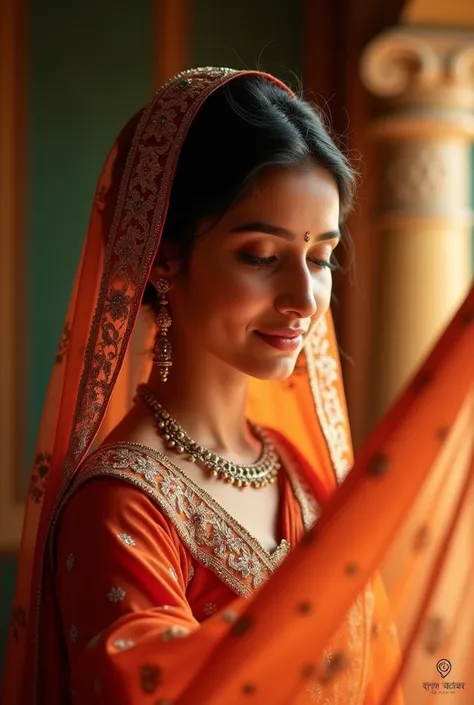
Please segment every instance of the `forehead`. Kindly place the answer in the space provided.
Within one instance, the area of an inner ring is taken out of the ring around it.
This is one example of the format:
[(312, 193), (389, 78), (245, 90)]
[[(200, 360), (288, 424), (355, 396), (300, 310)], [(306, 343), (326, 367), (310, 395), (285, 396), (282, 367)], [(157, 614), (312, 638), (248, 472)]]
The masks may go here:
[(283, 168), (273, 170), (260, 180), (254, 189), (232, 208), (227, 212), (225, 220), (232, 222), (248, 219), (268, 219), (276, 225), (306, 229), (337, 228), (339, 217), (339, 194), (334, 177), (325, 168), (314, 166), (302, 172)]

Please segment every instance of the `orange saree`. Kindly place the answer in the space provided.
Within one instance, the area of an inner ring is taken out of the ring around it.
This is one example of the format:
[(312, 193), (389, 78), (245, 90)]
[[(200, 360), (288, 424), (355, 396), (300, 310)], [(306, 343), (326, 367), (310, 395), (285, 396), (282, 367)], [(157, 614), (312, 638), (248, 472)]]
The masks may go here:
[[(169, 460), (141, 447), (99, 445), (128, 409), (134, 388), (147, 372), (136, 364), (136, 352), (151, 331), (138, 315), (150, 269), (158, 251), (177, 162), (188, 128), (200, 107), (214, 90), (248, 72), (206, 68), (185, 72), (162, 87), (141, 114), (124, 129), (108, 156), (97, 188), (88, 233), (45, 406), (25, 518), (14, 607), (2, 695), (2, 705), (85, 703), (232, 705), (248, 702), (296, 705), (307, 703), (377, 705), (420, 704), (435, 691), (453, 691), (458, 705), (474, 702), (474, 685), (468, 669), (474, 655), (473, 562), (472, 528), (474, 499), (472, 462), (474, 325), (473, 291), (426, 363), (359, 454), (354, 465), (336, 343), (330, 315), (320, 321), (287, 382), (252, 382), (248, 408), (250, 418), (272, 430), (282, 458), (280, 521), (281, 544), (271, 556), (213, 501), (184, 479)], [(118, 144), (127, 143), (127, 158), (117, 174)], [(388, 601), (378, 573), (387, 585)]]

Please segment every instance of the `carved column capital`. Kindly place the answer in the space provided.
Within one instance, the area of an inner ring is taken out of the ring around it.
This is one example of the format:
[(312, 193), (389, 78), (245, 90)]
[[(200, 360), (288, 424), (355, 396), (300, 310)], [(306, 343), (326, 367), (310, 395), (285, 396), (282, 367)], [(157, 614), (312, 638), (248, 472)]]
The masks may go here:
[(368, 44), (361, 57), (360, 71), (363, 82), (375, 99), (368, 129), (373, 140), (374, 204), (372, 223), (377, 234), (378, 268), (381, 273), (377, 315), (374, 321), (373, 408), (377, 417), (385, 410), (440, 333), (465, 295), (472, 276), (470, 180), (471, 176), (470, 153), (474, 130), (474, 32), (430, 28), (398, 27), (379, 35)]
[(455, 127), (456, 132), (464, 132), (467, 138), (474, 134), (474, 31), (408, 27), (398, 27), (380, 34), (367, 45), (361, 58), (360, 70), (362, 81), (371, 94), (381, 99), (386, 112), (401, 112), (406, 116), (430, 117), (433, 126), (433, 118)]

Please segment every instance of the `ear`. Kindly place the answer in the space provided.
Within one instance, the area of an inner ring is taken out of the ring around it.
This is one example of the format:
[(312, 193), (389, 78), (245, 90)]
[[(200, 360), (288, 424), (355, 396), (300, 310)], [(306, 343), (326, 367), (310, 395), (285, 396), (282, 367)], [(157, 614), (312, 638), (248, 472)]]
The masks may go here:
[(161, 278), (165, 278), (171, 284), (173, 279), (175, 279), (180, 273), (182, 266), (182, 260), (178, 255), (177, 247), (163, 242), (160, 246), (159, 251), (151, 270), (150, 275), (150, 280), (154, 282)]

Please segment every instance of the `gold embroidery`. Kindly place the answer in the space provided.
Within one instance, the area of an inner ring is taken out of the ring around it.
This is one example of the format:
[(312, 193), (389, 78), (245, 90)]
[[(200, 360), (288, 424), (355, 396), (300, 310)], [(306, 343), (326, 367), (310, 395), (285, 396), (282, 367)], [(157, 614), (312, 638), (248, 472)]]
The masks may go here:
[(125, 533), (120, 533), (119, 532), (118, 537), (122, 542), (131, 547), (135, 547), (136, 543), (134, 539), (129, 535)]
[(318, 418), (326, 440), (337, 478), (339, 483), (343, 481), (349, 471), (348, 460), (350, 453), (350, 441), (347, 435), (345, 423), (345, 413), (343, 409), (336, 384), (340, 374), (337, 360), (329, 353), (328, 324), (326, 317), (322, 317), (317, 324), (305, 351), (310, 384)]
[[(190, 480), (166, 455), (142, 445), (130, 443), (121, 443), (102, 447), (87, 459), (75, 484), (64, 500), (64, 504), (78, 486), (90, 478), (102, 475), (119, 477), (138, 486), (152, 498), (173, 524), (179, 536), (194, 558), (211, 570), (237, 594), (248, 596), (268, 578), (289, 552), (290, 544), (284, 538), (273, 553), (269, 553), (232, 517), (207, 493)], [(319, 516), (320, 508), (297, 468), (297, 463), (286, 448), (277, 448), (282, 455), (293, 490), (301, 508), (305, 529), (309, 530)], [(118, 535), (128, 545), (131, 538), (126, 534)]]
[(64, 500), (64, 504), (78, 487), (89, 478), (103, 475), (118, 477), (138, 486), (152, 498), (173, 524), (179, 536), (194, 558), (211, 570), (237, 594), (250, 596), (254, 589), (265, 581), (281, 562), (289, 550), (289, 544), (285, 539), (271, 555), (207, 493), (196, 485), (164, 455), (141, 445), (122, 443), (103, 447), (90, 456), (86, 461), (76, 482)]
[(122, 588), (117, 586), (113, 586), (109, 592), (107, 596), (109, 601), (113, 603), (117, 603), (123, 600), (126, 594), (126, 591)]
[(71, 571), (75, 563), (75, 557), (73, 553), (70, 553), (67, 558), (66, 561), (66, 567), (69, 572)]
[(128, 639), (116, 639), (112, 644), (112, 646), (118, 650), (126, 650), (131, 648), (134, 646), (134, 642), (132, 640)]
[[(238, 72), (230, 69), (194, 69), (170, 80), (158, 91), (145, 109), (135, 133), (119, 191), (111, 228), (107, 239), (104, 268), (98, 301), (84, 357), (84, 370), (79, 389), (74, 418), (72, 438), (65, 464), (61, 494), (65, 489), (81, 456), (87, 448), (101, 419), (101, 412), (115, 380), (116, 372), (122, 361), (141, 301), (149, 265), (156, 253), (175, 166), (185, 136), (195, 114), (208, 95)], [(101, 209), (100, 196), (97, 192), (94, 207)]]
[(206, 602), (204, 606), (204, 614), (209, 617), (210, 616), (217, 612), (217, 608), (218, 609), (216, 604), (212, 602)]
[(78, 628), (74, 624), (70, 626), (69, 634), (70, 638), (73, 643), (75, 643), (77, 639), (78, 635)]
[(164, 641), (168, 641), (172, 639), (185, 637), (189, 635), (190, 631), (188, 628), (177, 625), (172, 625), (167, 629), (160, 634), (160, 639)]

